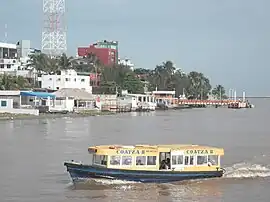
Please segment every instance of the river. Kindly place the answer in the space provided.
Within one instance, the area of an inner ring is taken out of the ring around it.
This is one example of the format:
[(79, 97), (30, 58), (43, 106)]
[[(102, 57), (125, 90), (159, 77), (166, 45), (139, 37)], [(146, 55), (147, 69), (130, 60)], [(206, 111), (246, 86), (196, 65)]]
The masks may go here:
[[(150, 113), (142, 113), (120, 114), (116, 116), (108, 116), (27, 120), (0, 121), (0, 202), (51, 202), (128, 201), (186, 201), (215, 202), (222, 201), (235, 202), (244, 201), (248, 202), (261, 201), (268, 202), (270, 197), (269, 185), (270, 179), (270, 100), (264, 99), (253, 100), (256, 108), (250, 109), (236, 110), (224, 108), (190, 109), (175, 111), (158, 111)], [(134, 144), (138, 143), (155, 144), (187, 143), (200, 144), (223, 147), (226, 151), (223, 160), (223, 165), (227, 171), (226, 175), (221, 179), (199, 180), (168, 184), (152, 184), (100, 181), (74, 187), (63, 164), (65, 160), (79, 160), (89, 163), (90, 159), (87, 150), (88, 145), (107, 144)]]

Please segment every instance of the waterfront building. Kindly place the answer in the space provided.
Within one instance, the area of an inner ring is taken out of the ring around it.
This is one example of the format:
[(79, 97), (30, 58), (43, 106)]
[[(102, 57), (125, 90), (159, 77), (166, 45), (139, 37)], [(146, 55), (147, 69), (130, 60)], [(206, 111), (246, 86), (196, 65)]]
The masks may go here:
[(13, 71), (17, 70), (18, 66), (17, 61), (17, 53), (16, 44), (4, 43), (0, 42), (0, 72), (6, 72)]
[(118, 58), (118, 64), (120, 64), (130, 68), (133, 72), (134, 69), (134, 65), (129, 58), (125, 58), (125, 59)]
[(116, 41), (112, 41), (102, 40), (104, 41), (99, 41), (93, 44), (92, 44), (88, 47), (78, 47), (78, 57), (87, 57), (88, 54), (95, 54), (101, 62), (102, 63), (105, 65), (110, 65), (119, 63), (118, 62), (118, 42)]
[(159, 104), (164, 104), (170, 108), (175, 107), (178, 105), (178, 98), (175, 97), (175, 93), (177, 92), (173, 91), (161, 91), (155, 90), (157, 91), (152, 91), (151, 93), (155, 98), (156, 102)]
[(64, 88), (75, 88), (84, 90), (90, 93), (92, 93), (92, 87), (90, 84), (90, 76), (86, 76), (78, 75), (76, 71), (71, 69), (69, 70), (63, 70), (59, 73), (61, 74), (49, 75), (40, 75), (42, 76), (38, 78), (38, 80), (41, 84), (41, 88), (48, 89), (55, 91)]
[(17, 43), (17, 44), (8, 43), (4, 43), (0, 42), (0, 73), (5, 73), (10, 74), (16, 76), (21, 76), (29, 78), (33, 78), (33, 71), (29, 71), (32, 69), (28, 67), (27, 66), (30, 54), (34, 54), (41, 51), (31, 48), (31, 44), (29, 40), (22, 40), (18, 42)]

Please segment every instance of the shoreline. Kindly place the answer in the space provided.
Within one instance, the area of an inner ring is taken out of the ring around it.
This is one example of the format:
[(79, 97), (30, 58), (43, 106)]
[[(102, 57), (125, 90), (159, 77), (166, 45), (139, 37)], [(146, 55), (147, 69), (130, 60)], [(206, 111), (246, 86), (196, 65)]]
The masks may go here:
[(97, 116), (114, 115), (118, 113), (114, 112), (104, 111), (100, 111), (88, 110), (90, 111), (85, 111), (70, 113), (41, 113), (37, 116), (28, 114), (20, 114), (4, 113), (0, 113), (0, 121), (13, 120), (18, 120), (35, 119), (40, 119), (53, 118), (72, 117), (84, 117)]

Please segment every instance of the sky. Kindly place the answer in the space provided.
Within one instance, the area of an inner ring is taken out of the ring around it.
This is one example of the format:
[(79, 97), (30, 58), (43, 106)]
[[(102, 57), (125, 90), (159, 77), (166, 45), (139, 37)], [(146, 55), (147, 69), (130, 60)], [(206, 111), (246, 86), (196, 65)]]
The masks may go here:
[[(157, 65), (167, 60), (172, 60), (177, 68), (181, 68), (184, 72), (199, 71), (205, 74), (210, 80), (212, 85), (221, 84), (225, 87), (227, 91), (231, 88), (236, 89), (237, 95), (241, 95), (243, 90), (248, 95), (258, 96), (263, 95), (270, 95), (270, 23), (269, 0), (226, 0), (222, 1), (216, 0), (122, 0), (66, 0), (66, 15), (68, 54), (75, 55), (77, 46), (88, 46), (95, 41), (105, 39), (119, 41), (120, 57), (129, 57), (137, 67), (153, 69)], [(0, 41), (4, 38), (5, 24), (7, 24), (8, 42), (15, 43), (22, 39), (29, 39), (33, 48), (41, 48), (41, 34), (43, 25), (42, 0), (1, 0), (0, 13)]]

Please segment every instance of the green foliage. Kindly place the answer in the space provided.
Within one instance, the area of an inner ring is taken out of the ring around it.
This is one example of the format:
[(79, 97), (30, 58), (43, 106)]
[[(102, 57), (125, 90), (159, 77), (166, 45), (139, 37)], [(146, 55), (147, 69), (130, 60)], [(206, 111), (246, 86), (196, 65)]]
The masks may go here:
[(196, 99), (207, 99), (209, 92), (210, 94), (211, 88), (211, 87), (209, 79), (204, 76), (203, 73), (200, 73), (198, 72), (193, 71), (188, 74), (189, 81), (190, 79), (190, 84), (187, 90), (190, 96), (191, 96)]
[[(112, 66), (104, 66), (95, 54), (89, 54), (86, 58), (75, 59), (71, 57), (68, 57), (64, 54), (56, 58), (51, 58), (46, 55), (41, 53), (41, 54), (31, 56), (28, 65), (35, 68), (39, 74), (42, 72), (53, 74), (62, 69), (74, 69), (78, 72), (95, 73), (101, 74), (100, 87), (94, 89), (94, 92), (99, 93), (118, 93), (122, 90), (128, 90), (129, 93), (144, 93), (144, 85), (147, 84), (148, 91), (152, 91), (156, 89), (161, 90), (175, 90), (177, 97), (183, 93), (187, 96), (194, 99), (206, 99), (210, 93), (212, 88), (209, 79), (202, 73), (194, 71), (186, 74), (180, 69), (176, 69), (174, 65), (170, 60), (156, 66), (154, 70), (139, 68), (133, 71), (129, 68), (123, 65), (116, 64)], [(219, 85), (212, 90), (212, 94), (216, 96), (221, 94), (221, 98), (225, 98), (225, 88)]]
[(13, 76), (5, 74), (1, 75), (0, 76), (0, 90), (13, 90), (28, 89), (32, 87), (28, 80), (21, 76)]
[(101, 87), (106, 87), (110, 89), (114, 89), (114, 92), (116, 92), (120, 93), (122, 89), (123, 90), (128, 90), (129, 93), (143, 93), (143, 83), (139, 80), (134, 72), (127, 67), (122, 65), (115, 65), (111, 67), (103, 67), (101, 71)]
[(227, 99), (225, 88), (221, 85), (217, 85), (212, 91), (212, 95), (216, 97), (218, 99)]

